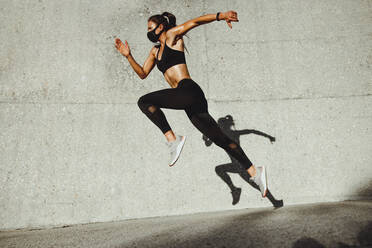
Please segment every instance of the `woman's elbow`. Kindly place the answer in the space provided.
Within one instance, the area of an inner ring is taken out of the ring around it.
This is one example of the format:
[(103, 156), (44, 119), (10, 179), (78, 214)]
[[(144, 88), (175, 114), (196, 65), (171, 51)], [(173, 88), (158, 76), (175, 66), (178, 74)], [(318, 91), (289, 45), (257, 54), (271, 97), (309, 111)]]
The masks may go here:
[(140, 79), (144, 80), (147, 76), (147, 74), (141, 74), (139, 75)]

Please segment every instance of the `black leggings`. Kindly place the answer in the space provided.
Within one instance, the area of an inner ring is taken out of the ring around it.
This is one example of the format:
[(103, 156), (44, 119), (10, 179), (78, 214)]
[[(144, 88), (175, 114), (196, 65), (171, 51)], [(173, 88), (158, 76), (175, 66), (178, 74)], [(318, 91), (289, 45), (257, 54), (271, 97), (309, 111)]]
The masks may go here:
[(232, 156), (238, 160), (247, 170), (252, 164), (238, 143), (229, 138), (221, 129), (211, 115), (209, 114), (207, 101), (203, 92), (199, 85), (191, 79), (181, 79), (176, 88), (172, 88), (160, 90), (146, 94), (140, 97), (137, 104), (141, 110), (162, 132), (164, 134), (171, 129), (171, 128), (163, 112), (160, 108), (176, 109), (184, 110), (194, 126), (218, 146), (222, 148)]

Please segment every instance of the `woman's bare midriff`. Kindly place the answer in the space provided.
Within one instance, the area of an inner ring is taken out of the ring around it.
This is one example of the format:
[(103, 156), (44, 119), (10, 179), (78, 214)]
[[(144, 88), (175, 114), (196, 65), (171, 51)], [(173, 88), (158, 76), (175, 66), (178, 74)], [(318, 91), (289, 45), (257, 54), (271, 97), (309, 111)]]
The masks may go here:
[(186, 64), (177, 64), (167, 69), (163, 75), (168, 83), (172, 88), (176, 88), (178, 86), (178, 82), (182, 80), (183, 79), (187, 78), (191, 79), (189, 72), (187, 68)]

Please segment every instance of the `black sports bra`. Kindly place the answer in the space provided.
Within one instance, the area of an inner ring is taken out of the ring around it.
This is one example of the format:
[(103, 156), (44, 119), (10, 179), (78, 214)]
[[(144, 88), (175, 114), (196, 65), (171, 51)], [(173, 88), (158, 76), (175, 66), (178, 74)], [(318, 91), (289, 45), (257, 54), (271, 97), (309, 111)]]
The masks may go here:
[(184, 52), (178, 50), (172, 49), (171, 48), (167, 46), (166, 41), (165, 44), (163, 51), (161, 60), (158, 60), (158, 54), (160, 50), (160, 45), (157, 45), (158, 49), (156, 57), (156, 63), (159, 70), (164, 74), (167, 69), (177, 64), (186, 64), (185, 56)]

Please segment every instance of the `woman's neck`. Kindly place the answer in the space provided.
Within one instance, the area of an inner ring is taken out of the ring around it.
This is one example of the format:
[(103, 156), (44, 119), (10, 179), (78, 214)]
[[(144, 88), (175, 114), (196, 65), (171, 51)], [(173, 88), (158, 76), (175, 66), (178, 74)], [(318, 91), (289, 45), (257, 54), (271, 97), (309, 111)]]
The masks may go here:
[(163, 44), (165, 43), (166, 35), (166, 31), (162, 32), (162, 33), (159, 38), (160, 43)]

